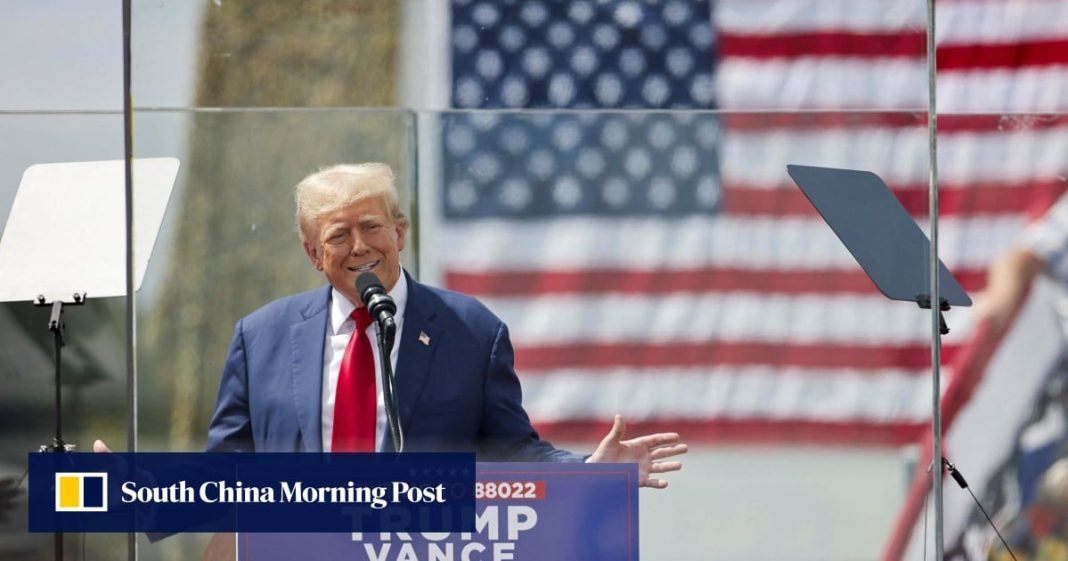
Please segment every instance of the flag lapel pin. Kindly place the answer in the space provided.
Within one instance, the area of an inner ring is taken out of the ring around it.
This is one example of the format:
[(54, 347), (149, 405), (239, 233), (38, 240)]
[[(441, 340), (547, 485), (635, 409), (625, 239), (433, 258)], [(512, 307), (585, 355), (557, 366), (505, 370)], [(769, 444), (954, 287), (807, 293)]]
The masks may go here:
[(430, 342), (430, 337), (424, 332), (420, 332), (418, 339), (423, 345), (428, 346), (429, 346)]

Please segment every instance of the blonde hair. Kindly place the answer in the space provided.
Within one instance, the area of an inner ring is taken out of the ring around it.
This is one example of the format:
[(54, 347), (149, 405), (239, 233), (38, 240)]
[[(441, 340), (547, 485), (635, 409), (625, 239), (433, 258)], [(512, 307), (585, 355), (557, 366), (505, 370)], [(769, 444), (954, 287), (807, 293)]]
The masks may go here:
[(371, 162), (356, 164), (342, 164), (325, 167), (301, 180), (294, 188), (297, 226), (302, 241), (307, 241), (315, 231), (317, 222), (322, 216), (372, 197), (381, 197), (386, 205), (386, 210), (396, 223), (407, 226), (408, 218), (400, 209), (399, 200), (392, 169), (387, 164)]

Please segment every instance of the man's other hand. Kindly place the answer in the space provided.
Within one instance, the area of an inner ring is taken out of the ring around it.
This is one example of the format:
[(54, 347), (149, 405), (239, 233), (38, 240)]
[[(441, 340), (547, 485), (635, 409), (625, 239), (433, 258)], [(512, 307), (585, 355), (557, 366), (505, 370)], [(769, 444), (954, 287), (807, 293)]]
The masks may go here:
[(686, 444), (680, 442), (680, 436), (676, 433), (659, 433), (623, 440), (625, 432), (625, 424), (621, 415), (616, 415), (612, 428), (591, 456), (587, 459), (587, 463), (634, 463), (638, 465), (640, 486), (661, 489), (668, 487), (668, 482), (651, 475), (680, 470), (682, 466), (681, 461), (663, 461), (687, 452), (688, 448)]

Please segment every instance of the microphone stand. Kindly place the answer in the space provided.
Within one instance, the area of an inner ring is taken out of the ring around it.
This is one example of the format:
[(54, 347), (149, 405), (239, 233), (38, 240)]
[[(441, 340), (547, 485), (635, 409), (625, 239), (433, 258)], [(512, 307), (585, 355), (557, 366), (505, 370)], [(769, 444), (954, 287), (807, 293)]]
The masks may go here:
[(383, 391), (383, 398), (391, 437), (395, 451), (399, 453), (404, 450), (404, 437), (399, 418), (399, 412), (394, 389), (394, 378), (391, 361), (391, 355), (396, 333), (396, 325), (393, 317), (386, 317), (385, 319), (377, 322), (377, 340), (381, 362), (381, 380)]

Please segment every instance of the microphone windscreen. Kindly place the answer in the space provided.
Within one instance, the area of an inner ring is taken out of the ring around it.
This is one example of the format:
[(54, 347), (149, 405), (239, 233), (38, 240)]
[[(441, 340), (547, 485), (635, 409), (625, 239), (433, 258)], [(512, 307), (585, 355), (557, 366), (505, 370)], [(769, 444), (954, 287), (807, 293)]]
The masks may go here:
[(361, 296), (366, 294), (367, 290), (373, 287), (377, 287), (385, 292), (380, 279), (372, 272), (365, 272), (358, 276), (356, 280), (356, 287), (358, 292)]

